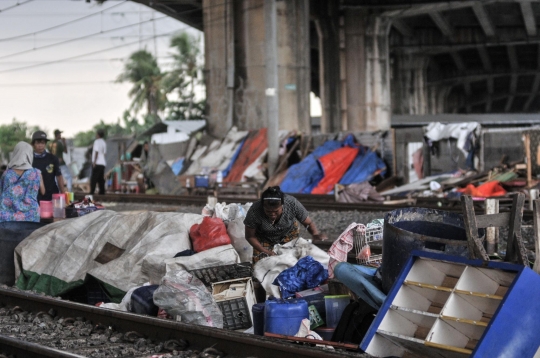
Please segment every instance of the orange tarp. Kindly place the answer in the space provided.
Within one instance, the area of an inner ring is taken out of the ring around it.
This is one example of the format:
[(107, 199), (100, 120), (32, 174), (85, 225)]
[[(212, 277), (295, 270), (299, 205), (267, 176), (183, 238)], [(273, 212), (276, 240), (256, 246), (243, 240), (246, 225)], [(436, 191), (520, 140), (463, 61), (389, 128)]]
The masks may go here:
[(457, 191), (462, 193), (466, 195), (470, 195), (476, 197), (483, 197), (485, 198), (490, 197), (503, 196), (507, 193), (505, 189), (500, 185), (499, 181), (492, 181), (482, 184), (476, 188), (471, 184), (467, 185), (464, 189), (458, 189)]
[(338, 149), (330, 153), (325, 155), (318, 159), (319, 162), (322, 167), (324, 173), (324, 177), (312, 191), (311, 194), (326, 194), (332, 191), (336, 183), (338, 183), (352, 163), (357, 155), (359, 148), (352, 148), (347, 146)]
[(257, 131), (250, 131), (235, 162), (226, 178), (224, 178), (223, 182), (242, 182), (243, 175), (247, 168), (261, 156), (268, 146), (267, 135), (267, 128), (263, 128)]

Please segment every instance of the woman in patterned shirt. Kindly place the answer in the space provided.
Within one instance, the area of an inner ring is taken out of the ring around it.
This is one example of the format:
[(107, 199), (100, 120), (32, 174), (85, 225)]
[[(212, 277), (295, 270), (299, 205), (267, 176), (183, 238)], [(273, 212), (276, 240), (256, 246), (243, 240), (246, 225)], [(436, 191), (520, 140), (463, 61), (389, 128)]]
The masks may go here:
[(301, 203), (293, 197), (282, 192), (279, 186), (269, 188), (262, 193), (261, 199), (253, 204), (249, 210), (244, 221), (246, 239), (253, 247), (253, 264), (262, 258), (275, 255), (272, 249), (275, 244), (283, 244), (299, 237), (299, 230), (298, 221), (308, 230), (314, 239), (326, 240), (327, 236), (319, 232), (314, 222), (310, 219), (307, 211)]
[(32, 167), (33, 153), (33, 149), (31, 145), (25, 142), (20, 142), (15, 146), (12, 158), (8, 164), (8, 168), (3, 174), (0, 180), (0, 222), (9, 221), (23, 221), (40, 222), (39, 206), (37, 201), (38, 189), (42, 194), (46, 193), (40, 171)]

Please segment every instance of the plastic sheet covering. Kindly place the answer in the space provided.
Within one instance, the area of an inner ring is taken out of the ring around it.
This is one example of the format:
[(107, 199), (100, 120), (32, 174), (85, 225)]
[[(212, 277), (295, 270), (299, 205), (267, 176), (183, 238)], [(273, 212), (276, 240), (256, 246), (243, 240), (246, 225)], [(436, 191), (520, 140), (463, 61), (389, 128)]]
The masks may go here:
[(253, 254), (253, 248), (250, 243), (246, 240), (245, 235), (245, 226), (243, 222), (244, 218), (240, 217), (232, 221), (228, 222), (227, 227), (227, 232), (232, 242), (233, 246), (239, 255), (241, 262), (252, 262)]
[(318, 159), (319, 165), (323, 168), (324, 176), (320, 181), (316, 187), (312, 190), (311, 194), (327, 194), (333, 191), (335, 184), (339, 182), (339, 181), (350, 166), (358, 152), (358, 148), (353, 148), (348, 146), (336, 150)]
[(370, 180), (378, 173), (384, 175), (386, 170), (386, 166), (384, 162), (377, 154), (366, 147), (362, 147), (350, 167), (339, 181), (340, 184), (345, 185), (349, 185), (355, 183), (359, 183)]
[(233, 126), (221, 143), (217, 141), (213, 142), (210, 148), (204, 154), (193, 160), (193, 161), (185, 173), (188, 175), (193, 175), (200, 174), (202, 171), (210, 169), (224, 170), (228, 167), (234, 154), (241, 145), (248, 132), (246, 131), (238, 131), (236, 127)]
[(159, 284), (160, 280), (165, 276), (166, 272), (180, 269), (189, 271), (191, 270), (240, 263), (240, 259), (238, 254), (232, 245), (219, 246), (190, 256), (184, 256), (173, 258), (172, 250), (165, 255), (149, 255), (144, 258), (141, 267), (141, 271), (142, 279), (154, 284)]
[(249, 166), (254, 162), (268, 149), (267, 128), (263, 128), (257, 131), (250, 131), (245, 141), (239, 154), (230, 171), (223, 181), (226, 182), (239, 182), (243, 181), (244, 173)]
[(267, 257), (255, 263), (253, 276), (261, 282), (262, 287), (266, 290), (267, 294), (277, 297), (281, 297), (281, 294), (277, 286), (273, 285), (275, 278), (283, 271), (288, 268), (292, 267), (297, 263), (299, 259), (306, 256), (310, 256), (323, 265), (324, 269), (328, 267), (329, 258), (328, 254), (307, 240), (302, 238), (298, 238), (289, 242), (284, 245), (275, 245), (274, 250), (278, 255)]
[(154, 293), (154, 303), (176, 319), (180, 318), (180, 322), (219, 328), (223, 328), (223, 316), (212, 295), (198, 278), (186, 271), (181, 270), (169, 271), (166, 276), (162, 279), (160, 286)]
[(130, 288), (141, 285), (148, 281), (141, 272), (142, 263), (146, 257), (151, 255), (172, 257), (175, 253), (191, 248), (188, 232), (191, 226), (202, 221), (203, 216), (194, 214), (145, 212), (133, 213), (120, 213), (107, 210), (103, 210), (78, 218), (53, 223), (35, 231), (17, 246), (15, 250), (16, 286), (21, 289), (42, 292), (52, 296), (58, 296), (84, 284), (86, 275), (90, 275), (99, 280), (113, 302), (118, 303)]
[(324, 176), (323, 169), (317, 164), (317, 159), (341, 147), (343, 142), (334, 140), (332, 141), (328, 141), (315, 149), (312, 153), (307, 156), (299, 163), (291, 166), (288, 170), (287, 174), (281, 183), (281, 191), (288, 193), (304, 193), (309, 194)]
[(294, 297), (296, 292), (316, 287), (328, 279), (328, 273), (320, 263), (316, 261), (310, 256), (307, 256), (302, 258), (291, 268), (285, 270), (278, 275), (272, 284), (280, 286), (282, 298)]

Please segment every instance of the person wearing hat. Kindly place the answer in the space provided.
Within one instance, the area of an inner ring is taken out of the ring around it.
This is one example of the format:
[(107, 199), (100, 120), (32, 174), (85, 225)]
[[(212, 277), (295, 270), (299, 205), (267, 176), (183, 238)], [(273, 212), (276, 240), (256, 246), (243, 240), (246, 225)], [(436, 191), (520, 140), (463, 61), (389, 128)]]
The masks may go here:
[(44, 184), (39, 170), (32, 167), (33, 153), (33, 149), (31, 145), (25, 142), (19, 142), (15, 147), (13, 153), (6, 170), (1, 177), (0, 182), (0, 222), (11, 221), (21, 221), (40, 222), (39, 206), (37, 201), (38, 189), (41, 193), (45, 192)]
[(72, 178), (71, 173), (64, 160), (63, 155), (64, 153), (68, 154), (65, 138), (61, 137), (62, 132), (57, 128), (54, 132), (55, 139), (50, 142), (48, 146), (49, 152), (58, 158), (61, 173), (67, 184), (67, 188), (70, 193), (72, 190)]
[(65, 192), (64, 181), (60, 168), (60, 165), (57, 157), (46, 151), (46, 145), (49, 140), (45, 132), (41, 131), (35, 131), (32, 136), (32, 144), (34, 151), (34, 156), (32, 166), (40, 170), (43, 180), (45, 188), (45, 194), (38, 193), (38, 201), (52, 201), (52, 194), (63, 192)]

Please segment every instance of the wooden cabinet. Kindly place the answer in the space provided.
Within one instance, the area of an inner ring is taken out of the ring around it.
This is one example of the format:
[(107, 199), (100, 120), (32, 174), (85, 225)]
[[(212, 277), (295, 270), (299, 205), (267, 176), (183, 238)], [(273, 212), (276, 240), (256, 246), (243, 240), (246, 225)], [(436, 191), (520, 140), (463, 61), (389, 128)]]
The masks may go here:
[(514, 358), (540, 357), (540, 349), (540, 276), (527, 267), (501, 262), (486, 262), (426, 252), (414, 252), (399, 276), (360, 346), (366, 352), (377, 357), (395, 356), (400, 357), (457, 357)]

